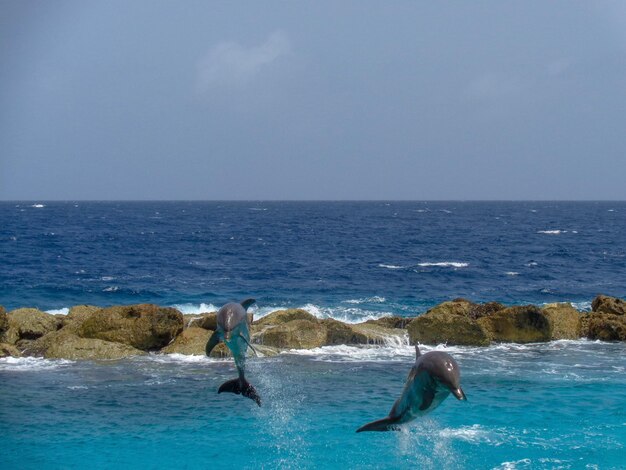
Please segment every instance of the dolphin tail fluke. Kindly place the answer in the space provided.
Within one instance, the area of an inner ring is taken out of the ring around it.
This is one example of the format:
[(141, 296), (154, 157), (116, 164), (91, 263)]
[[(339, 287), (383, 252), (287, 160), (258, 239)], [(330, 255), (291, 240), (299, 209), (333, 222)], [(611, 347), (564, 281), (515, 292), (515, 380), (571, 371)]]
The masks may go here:
[(387, 417), (367, 424), (359, 428), (356, 432), (375, 431), (391, 431), (398, 430), (398, 418)]
[(222, 384), (218, 390), (218, 394), (224, 392), (239, 394), (251, 399), (256, 402), (258, 406), (261, 406), (261, 402), (260, 397), (257, 392), (255, 388), (248, 382), (244, 379), (237, 378), (228, 381)]

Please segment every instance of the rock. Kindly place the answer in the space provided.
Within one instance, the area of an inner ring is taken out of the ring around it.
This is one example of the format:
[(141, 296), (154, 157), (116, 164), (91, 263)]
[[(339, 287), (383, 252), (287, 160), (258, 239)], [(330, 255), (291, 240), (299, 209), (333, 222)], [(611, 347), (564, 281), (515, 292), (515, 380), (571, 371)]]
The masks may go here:
[(608, 313), (603, 313), (592, 312), (592, 313), (583, 315), (581, 319), (580, 335), (594, 340), (611, 341), (626, 341), (626, 316)]
[(339, 321), (328, 318), (320, 321), (326, 330), (326, 339), (323, 345), (354, 344), (367, 344), (368, 340), (368, 335), (356, 331), (353, 327), (353, 325), (349, 325)]
[(575, 339), (579, 338), (580, 325), (581, 315), (579, 311), (574, 308), (568, 303), (555, 303), (544, 306), (542, 309), (543, 314), (547, 317), (550, 324), (552, 340), (569, 339)]
[(77, 333), (82, 324), (85, 321), (93, 315), (103, 309), (100, 307), (88, 305), (79, 305), (71, 307), (68, 313), (65, 317), (63, 321), (63, 328), (72, 330), (73, 332)]
[(127, 357), (146, 354), (144, 352), (128, 345), (94, 338), (82, 338), (68, 331), (61, 331), (47, 335), (55, 338), (49, 338), (49, 345), (43, 354), (45, 358), (52, 359), (87, 360), (112, 359), (119, 359)]
[(407, 327), (411, 344), (421, 343), (426, 344), (437, 344), (446, 343), (452, 345), (470, 345), (485, 346), (490, 344), (490, 339), (483, 327), (474, 320), (462, 313), (447, 308), (442, 310), (432, 310), (418, 316), (409, 323)]
[(598, 295), (592, 302), (592, 312), (615, 314), (616, 315), (626, 315), (626, 301), (619, 298), (602, 295)]
[(364, 322), (364, 323), (349, 325), (355, 334), (355, 338), (358, 340), (347, 344), (358, 344), (395, 345), (406, 344), (407, 331), (405, 329), (385, 327), (375, 323)]
[(50, 332), (55, 331), (62, 326), (62, 322), (53, 315), (41, 311), (33, 308), (21, 308), (9, 312), (8, 317), (8, 322), (9, 326), (4, 335), (4, 342), (15, 344), (22, 340), (35, 340)]
[(486, 331), (488, 336), (492, 341), (501, 342), (507, 342), (524, 343), (548, 341), (552, 338), (552, 331), (550, 323), (547, 316), (536, 306), (529, 305), (527, 306), (516, 306), (503, 309), (492, 314), (482, 317), (477, 320), (478, 324)]
[(411, 317), (388, 316), (377, 319), (364, 321), (364, 324), (376, 325), (387, 328), (398, 329), (403, 329), (407, 327), (408, 323), (409, 323), (414, 319)]
[(214, 332), (198, 327), (194, 326), (187, 328), (175, 338), (173, 342), (172, 342), (161, 350), (162, 353), (169, 354), (175, 353), (189, 355), (200, 355), (204, 356), (206, 345), (210, 336)]
[(189, 320), (187, 324), (188, 327), (196, 327), (205, 329), (213, 331), (217, 329), (217, 315), (215, 311), (210, 313), (205, 313), (200, 316)]
[(88, 317), (77, 330), (78, 335), (84, 338), (91, 338), (122, 343), (145, 351), (159, 349), (168, 345), (183, 329), (183, 316), (179, 311), (173, 308), (159, 306), (151, 304), (141, 304), (128, 306), (116, 306), (102, 309)]
[(302, 309), (289, 309), (285, 310), (275, 311), (258, 320), (254, 324), (255, 326), (262, 327), (270, 325), (276, 325), (286, 323), (295, 320), (305, 320), (313, 322), (317, 322), (318, 321), (317, 317)]
[(21, 354), (19, 350), (16, 346), (10, 344), (4, 343), (0, 343), (0, 357), (5, 357), (9, 356), (16, 357), (21, 357)]
[(482, 317), (487, 316), (506, 308), (504, 305), (498, 302), (489, 302), (484, 304), (472, 304), (467, 314), (469, 318), (473, 319), (477, 319)]
[(1, 338), (3, 334), (9, 327), (9, 321), (4, 307), (0, 305), (0, 336)]
[(327, 331), (325, 326), (314, 317), (314, 321), (306, 319), (296, 319), (268, 327), (254, 333), (251, 342), (273, 347), (287, 349), (309, 349), (323, 346), (326, 342)]

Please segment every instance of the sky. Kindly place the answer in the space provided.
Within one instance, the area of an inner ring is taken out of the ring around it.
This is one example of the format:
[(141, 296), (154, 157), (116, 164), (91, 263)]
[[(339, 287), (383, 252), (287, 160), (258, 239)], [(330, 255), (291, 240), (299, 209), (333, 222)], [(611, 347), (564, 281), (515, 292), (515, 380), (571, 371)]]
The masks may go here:
[(440, 1), (262, 1), (62, 0), (56, 1), (0, 0), (0, 200), (540, 200), (626, 200), (626, 3), (581, 1)]

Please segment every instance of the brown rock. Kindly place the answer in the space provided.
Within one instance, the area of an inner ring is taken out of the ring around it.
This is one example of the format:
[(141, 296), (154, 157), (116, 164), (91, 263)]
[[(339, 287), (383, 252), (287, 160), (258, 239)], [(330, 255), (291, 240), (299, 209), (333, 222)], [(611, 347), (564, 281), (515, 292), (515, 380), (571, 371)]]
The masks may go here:
[(408, 324), (407, 328), (411, 344), (421, 343), (426, 344), (437, 344), (446, 343), (452, 345), (475, 345), (482, 346), (489, 345), (490, 340), (484, 328), (475, 321), (464, 314), (454, 310), (452, 312), (446, 308), (445, 310), (432, 310), (415, 318)]
[(364, 324), (376, 325), (387, 328), (398, 329), (404, 329), (414, 319), (411, 317), (387, 316), (378, 319), (365, 321)]
[(507, 342), (524, 343), (550, 341), (552, 334), (550, 323), (546, 315), (536, 306), (529, 305), (527, 306), (515, 306), (504, 309), (478, 319), (477, 321), (484, 329), (491, 340), (498, 342)]
[(205, 355), (205, 351), (206, 345), (210, 336), (213, 332), (199, 327), (192, 326), (192, 327), (187, 328), (175, 338), (173, 342), (172, 342), (161, 350), (162, 353), (170, 354), (175, 353), (189, 355)]
[(0, 338), (4, 332), (9, 328), (9, 324), (8, 317), (6, 313), (4, 306), (0, 306)]
[(583, 315), (581, 319), (580, 335), (594, 340), (611, 341), (626, 341), (626, 316), (614, 314), (591, 312), (593, 313)]
[(254, 334), (252, 340), (255, 343), (285, 349), (309, 349), (323, 346), (326, 342), (327, 331), (325, 326), (314, 317), (315, 321), (304, 319), (298, 319), (289, 321), (268, 327)]
[(592, 302), (592, 312), (615, 314), (616, 315), (626, 315), (626, 301), (619, 298), (602, 295), (598, 295)]
[(326, 336), (325, 345), (352, 344), (367, 344), (368, 340), (368, 336), (355, 330), (352, 325), (349, 325), (339, 321), (329, 318), (329, 319), (320, 320), (326, 329)]
[(273, 312), (254, 322), (254, 325), (261, 327), (286, 323), (295, 320), (306, 320), (312, 322), (318, 322), (318, 319), (313, 315), (302, 309), (289, 309), (285, 310), (281, 310)]
[(4, 343), (0, 343), (0, 357), (5, 357), (9, 356), (16, 357), (21, 357), (21, 354), (19, 350), (16, 346), (10, 344)]
[(55, 331), (62, 326), (62, 322), (53, 315), (31, 308), (21, 308), (9, 312), (8, 317), (9, 328), (4, 332), (4, 341), (14, 345), (21, 340), (35, 340), (50, 332)]
[(579, 311), (574, 308), (568, 303), (554, 303), (543, 306), (542, 311), (548, 319), (552, 333), (551, 340), (568, 339), (575, 339), (579, 338), (580, 325), (581, 315)]
[(159, 349), (169, 344), (183, 329), (183, 316), (179, 311), (173, 308), (159, 306), (151, 304), (140, 304), (128, 306), (117, 306), (102, 309), (88, 317), (78, 328), (78, 335), (85, 338), (92, 338), (121, 343), (143, 350), (150, 350)]
[(85, 360), (116, 359), (145, 354), (144, 352), (127, 345), (114, 342), (91, 338), (81, 338), (68, 331), (60, 331), (51, 334), (48, 343), (49, 345), (44, 353), (44, 358), (53, 359)]
[(213, 331), (217, 329), (217, 315), (215, 311), (210, 313), (205, 313), (192, 319), (187, 323), (188, 327), (196, 327), (205, 329)]
[(356, 344), (374, 344), (379, 345), (396, 344), (400, 344), (404, 343), (407, 332), (405, 329), (397, 328), (390, 328), (376, 324), (366, 322), (349, 325), (356, 335)]

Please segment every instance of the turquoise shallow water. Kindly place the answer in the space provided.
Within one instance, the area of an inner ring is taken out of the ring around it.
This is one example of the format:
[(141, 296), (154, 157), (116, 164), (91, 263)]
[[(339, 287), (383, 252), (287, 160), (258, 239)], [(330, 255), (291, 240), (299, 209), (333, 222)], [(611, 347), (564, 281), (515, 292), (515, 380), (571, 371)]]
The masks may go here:
[(592, 342), (583, 340), (524, 345), (498, 345), (487, 348), (441, 347), (454, 355), (462, 369), (462, 384), (470, 401), (463, 403), (449, 397), (437, 410), (398, 433), (354, 433), (361, 424), (385, 416), (400, 392), (414, 356), (409, 345), (361, 348), (340, 346), (250, 360), (248, 379), (256, 386), (264, 401), (262, 408), (239, 396), (215, 393), (220, 383), (235, 376), (232, 361), (189, 356), (152, 356), (112, 362), (78, 362), (35, 359), (0, 359), (0, 422), (4, 433), (0, 441), (0, 468), (22, 468), (484, 468), (624, 468), (626, 449), (626, 344)]

